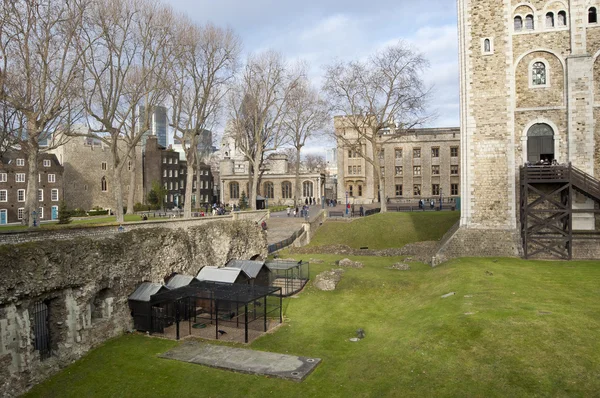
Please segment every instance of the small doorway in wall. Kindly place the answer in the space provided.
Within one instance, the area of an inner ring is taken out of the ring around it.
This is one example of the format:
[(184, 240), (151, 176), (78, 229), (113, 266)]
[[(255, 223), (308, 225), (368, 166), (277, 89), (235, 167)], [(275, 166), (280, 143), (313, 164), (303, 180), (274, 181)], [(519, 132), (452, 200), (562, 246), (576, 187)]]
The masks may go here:
[(555, 159), (554, 146), (554, 131), (548, 124), (542, 123), (537, 123), (530, 127), (527, 134), (527, 158), (528, 162), (535, 164), (541, 161), (551, 162)]

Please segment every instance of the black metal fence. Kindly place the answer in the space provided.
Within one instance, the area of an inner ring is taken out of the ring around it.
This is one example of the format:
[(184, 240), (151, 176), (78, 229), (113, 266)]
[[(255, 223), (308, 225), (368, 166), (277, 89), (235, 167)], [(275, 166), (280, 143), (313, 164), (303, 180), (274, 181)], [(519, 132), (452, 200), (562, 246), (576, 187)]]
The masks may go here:
[(272, 244), (268, 246), (268, 253), (270, 254), (281, 249), (286, 247), (292, 244), (298, 237), (304, 233), (304, 226), (302, 226), (299, 230), (295, 232), (288, 238), (279, 242)]

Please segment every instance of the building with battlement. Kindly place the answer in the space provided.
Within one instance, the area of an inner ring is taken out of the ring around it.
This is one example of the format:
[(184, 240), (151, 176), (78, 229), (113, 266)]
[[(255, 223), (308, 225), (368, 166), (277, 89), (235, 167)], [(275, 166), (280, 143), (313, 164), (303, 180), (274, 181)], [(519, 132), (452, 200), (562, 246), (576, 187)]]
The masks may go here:
[[(528, 242), (536, 241), (537, 251), (568, 250), (571, 257), (573, 230), (589, 231), (595, 228), (594, 213), (600, 199), (590, 184), (582, 184), (569, 176), (581, 176), (589, 182), (600, 178), (600, 151), (598, 146), (600, 106), (600, 26), (597, 13), (600, 8), (600, 0), (501, 1), (495, 0), (458, 0), (458, 13), (461, 102), (461, 227), (448, 245), (464, 255), (518, 255), (527, 251)], [(522, 168), (526, 164), (551, 163), (555, 160), (560, 166), (544, 170), (549, 180), (544, 185), (541, 173), (534, 168)], [(554, 211), (554, 220), (543, 225), (530, 222), (545, 211)], [(548, 236), (556, 235), (556, 243), (548, 246), (539, 235), (544, 233)], [(529, 219), (533, 207), (539, 214)], [(553, 203), (549, 195), (554, 191), (557, 195)]]

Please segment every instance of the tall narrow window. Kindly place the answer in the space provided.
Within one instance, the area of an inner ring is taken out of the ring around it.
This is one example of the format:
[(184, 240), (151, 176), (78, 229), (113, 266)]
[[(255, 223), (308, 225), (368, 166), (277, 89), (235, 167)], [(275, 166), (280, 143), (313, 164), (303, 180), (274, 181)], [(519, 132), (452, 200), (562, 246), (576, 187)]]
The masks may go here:
[(233, 199), (239, 199), (239, 184), (236, 182), (232, 182), (229, 184), (230, 192), (230, 198)]
[(101, 182), (101, 191), (103, 192), (107, 192), (107, 181), (105, 177), (102, 177)]
[(487, 53), (491, 52), (491, 43), (489, 39), (485, 39), (484, 42), (484, 52)]
[(521, 16), (515, 16), (514, 19), (514, 30), (517, 31), (521, 31), (523, 27), (523, 23), (522, 18)]
[(553, 28), (554, 26), (554, 15), (552, 12), (548, 12), (546, 15), (546, 28)]
[(564, 11), (559, 11), (558, 13), (557, 26), (561, 27), (567, 25), (566, 20), (566, 12)]
[(266, 182), (264, 185), (264, 194), (266, 198), (273, 199), (274, 197), (274, 186), (272, 182)]
[(590, 7), (588, 11), (588, 23), (597, 23), (597, 11), (595, 7)]
[(288, 199), (292, 198), (292, 186), (291, 182), (287, 181), (283, 181), (281, 185), (282, 192), (282, 196), (284, 199)]
[(525, 21), (525, 28), (528, 30), (533, 30), (534, 28), (534, 20), (533, 15), (527, 15)]
[(532, 83), (534, 86), (537, 85), (546, 85), (546, 67), (544, 63), (542, 62), (535, 62), (532, 67)]
[(310, 181), (307, 181), (303, 182), (303, 196), (306, 197), (312, 197), (313, 195), (313, 183)]
[(353, 195), (353, 185), (350, 185), (349, 188), (349, 196), (352, 197)]
[(358, 196), (361, 197), (362, 195), (362, 185), (358, 185), (357, 188), (358, 186)]

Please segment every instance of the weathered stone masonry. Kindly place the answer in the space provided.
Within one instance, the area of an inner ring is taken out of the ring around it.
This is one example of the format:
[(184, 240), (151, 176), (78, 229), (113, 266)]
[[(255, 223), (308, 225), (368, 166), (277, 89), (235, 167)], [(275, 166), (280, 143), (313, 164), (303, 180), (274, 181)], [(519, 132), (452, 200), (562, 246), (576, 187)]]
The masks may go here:
[[(195, 275), (203, 266), (225, 264), (228, 260), (236, 258), (248, 259), (254, 256), (266, 257), (266, 237), (254, 220), (232, 221), (216, 221), (178, 228), (160, 227), (134, 230), (118, 234), (0, 245), (0, 268), (2, 275), (0, 282), (0, 396), (18, 395), (80, 357), (93, 347), (132, 328), (127, 298), (141, 281), (161, 282), (167, 276), (175, 272)], [(41, 361), (39, 351), (35, 350), (32, 309), (35, 303), (45, 302), (49, 310), (50, 346), (53, 354), (48, 358)]]

